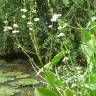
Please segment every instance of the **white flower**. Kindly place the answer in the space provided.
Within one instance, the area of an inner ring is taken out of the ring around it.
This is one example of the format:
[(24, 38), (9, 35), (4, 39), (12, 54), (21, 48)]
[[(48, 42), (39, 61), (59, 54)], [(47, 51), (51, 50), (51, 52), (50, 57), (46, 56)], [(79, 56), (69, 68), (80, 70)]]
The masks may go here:
[(58, 21), (56, 20), (63, 15), (60, 14), (53, 14), (52, 18), (51, 19), (52, 22)]
[(36, 13), (36, 10), (31, 11), (34, 13)]
[(58, 15), (56, 14), (54, 14), (51, 19), (52, 23), (53, 21), (57, 21), (58, 17)]
[(8, 29), (7, 25), (6, 27), (5, 25), (4, 29)]
[(50, 28), (51, 28), (54, 26), (52, 25), (47, 26)]
[(8, 31), (5, 27), (3, 31), (5, 32)]
[(18, 28), (18, 25), (17, 24), (13, 24), (14, 29), (15, 28)]
[(7, 26), (8, 30), (12, 30), (12, 27), (8, 26), (8, 28)]
[(82, 72), (79, 70), (77, 70), (77, 73), (80, 74)]
[(20, 12), (24, 12), (24, 13), (28, 11), (28, 10), (24, 8), (20, 10), (22, 11)]
[(7, 24), (9, 22), (6, 20), (2, 22), (5, 22), (3, 23)]
[(39, 18), (34, 18), (35, 23), (36, 22), (40, 20)]
[(27, 15), (22, 15), (22, 19), (23, 17), (25, 20), (26, 16)]
[(69, 58), (67, 57), (63, 57), (65, 58), (61, 61), (64, 62), (69, 60)]
[(33, 23), (31, 22), (27, 22), (28, 25), (31, 25)]
[(77, 66), (76, 68), (77, 70), (81, 70), (82, 68)]
[(57, 14), (59, 18), (60, 16), (61, 18), (62, 14)]
[(32, 31), (32, 28), (29, 28), (30, 31)]
[(64, 33), (60, 33), (57, 37), (61, 37), (65, 36)]
[(11, 32), (13, 33), (19, 33), (19, 30), (15, 30), (13, 31)]
[(6, 31), (12, 30), (12, 27), (8, 26), (5, 26), (3, 31), (5, 32)]
[(96, 16), (93, 16), (92, 18), (92, 22), (94, 22), (96, 20)]
[(59, 26), (58, 29), (59, 30), (63, 28), (64, 27)]

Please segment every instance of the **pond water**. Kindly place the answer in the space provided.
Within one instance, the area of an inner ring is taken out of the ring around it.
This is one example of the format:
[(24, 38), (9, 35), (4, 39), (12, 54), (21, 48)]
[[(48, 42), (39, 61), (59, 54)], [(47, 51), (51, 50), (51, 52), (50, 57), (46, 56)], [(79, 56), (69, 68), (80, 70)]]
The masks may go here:
[(3, 60), (1, 60), (0, 63), (0, 96), (2, 93), (2, 96), (34, 96), (34, 88), (35, 90), (34, 86), (38, 86), (39, 84), (39, 79), (40, 78), (36, 77), (36, 74), (33, 70), (30, 64), (21, 63), (19, 62), (18, 64), (14, 62), (8, 63)]

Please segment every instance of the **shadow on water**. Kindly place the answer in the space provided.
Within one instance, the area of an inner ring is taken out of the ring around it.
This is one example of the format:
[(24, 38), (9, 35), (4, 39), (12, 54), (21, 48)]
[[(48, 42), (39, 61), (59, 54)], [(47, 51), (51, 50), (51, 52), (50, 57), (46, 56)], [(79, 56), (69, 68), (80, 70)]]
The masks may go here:
[[(6, 73), (11, 72), (22, 72), (23, 74), (27, 74), (30, 76), (25, 78), (29, 78), (34, 79), (36, 80), (40, 80), (39, 79), (37, 76), (36, 78), (36, 74), (32, 68), (31, 64), (27, 61), (26, 60), (18, 59), (11, 60), (10, 62), (6, 61), (2, 59), (1, 61), (0, 59), (0, 72)], [(21, 86), (17, 89), (20, 89), (20, 92), (18, 94), (12, 95), (15, 96), (34, 96), (34, 88), (31, 84), (30, 86), (21, 87), (23, 86)], [(7, 84), (10, 82), (6, 83), (8, 82), (1, 84), (0, 86), (11, 86)], [(15, 81), (18, 79), (13, 80)]]

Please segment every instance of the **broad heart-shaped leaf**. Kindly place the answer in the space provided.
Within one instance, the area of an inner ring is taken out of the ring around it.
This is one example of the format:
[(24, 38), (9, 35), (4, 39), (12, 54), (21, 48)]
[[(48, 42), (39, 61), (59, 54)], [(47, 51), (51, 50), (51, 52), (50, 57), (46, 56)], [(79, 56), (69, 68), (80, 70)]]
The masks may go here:
[(60, 96), (58, 95), (53, 91), (50, 90), (46, 88), (36, 88), (35, 91), (35, 96)]
[(46, 71), (45, 74), (45, 79), (48, 84), (48, 87), (51, 89), (53, 86), (61, 88), (64, 88), (64, 84), (63, 81), (59, 80), (56, 75), (56, 74), (50, 71)]
[(91, 33), (87, 31), (88, 30), (81, 27), (81, 34), (83, 42), (85, 42), (85, 43), (89, 41), (90, 39), (91, 41)]
[(52, 65), (54, 65), (58, 63), (64, 56), (64, 51), (62, 51), (56, 55), (52, 60)]

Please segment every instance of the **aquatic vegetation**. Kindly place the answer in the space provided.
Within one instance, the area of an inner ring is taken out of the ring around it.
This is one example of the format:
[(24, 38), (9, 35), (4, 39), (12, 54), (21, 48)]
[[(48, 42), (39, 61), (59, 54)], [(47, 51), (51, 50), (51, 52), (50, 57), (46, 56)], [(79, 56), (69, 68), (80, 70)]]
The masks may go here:
[[(0, 75), (0, 95), (3, 96), (13, 96), (18, 93), (18, 94), (22, 94), (25, 93), (21, 90), (22, 86), (24, 89), (24, 87), (33, 86), (39, 84), (39, 82), (37, 80), (33, 79), (32, 78), (29, 74), (25, 74), (22, 72), (14, 72), (16, 71), (8, 72), (2, 72), (1, 70)], [(28, 90), (29, 89), (26, 89), (26, 93)]]
[(21, 78), (27, 78), (31, 76), (28, 74), (24, 74), (16, 76), (16, 78), (20, 79)]
[(0, 95), (3, 96), (15, 96), (13, 95), (17, 93), (20, 92), (20, 90), (15, 88), (15, 87), (4, 86), (0, 86)]
[(15, 77), (20, 76), (24, 73), (22, 72), (6, 72), (8, 73), (4, 72), (6, 73), (1, 74), (2, 76), (7, 77)]
[(32, 79), (21, 79), (19, 80), (18, 80), (14, 82), (10, 83), (10, 85), (15, 86), (22, 87), (26, 86), (30, 86), (35, 85), (40, 83), (36, 80)]
[(13, 81), (15, 79), (13, 78), (12, 78), (8, 77), (10, 78), (6, 77), (0, 77), (0, 83), (4, 83), (9, 81)]

